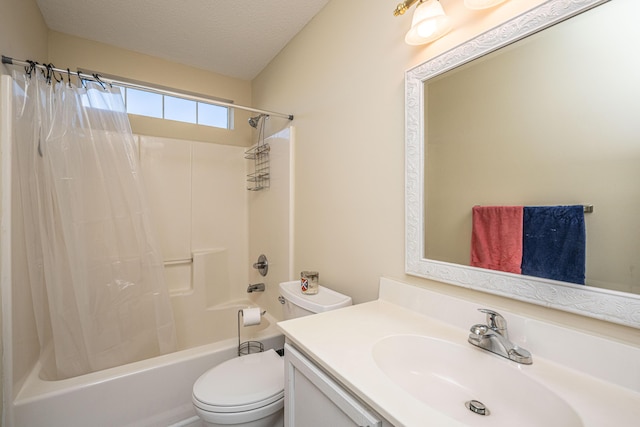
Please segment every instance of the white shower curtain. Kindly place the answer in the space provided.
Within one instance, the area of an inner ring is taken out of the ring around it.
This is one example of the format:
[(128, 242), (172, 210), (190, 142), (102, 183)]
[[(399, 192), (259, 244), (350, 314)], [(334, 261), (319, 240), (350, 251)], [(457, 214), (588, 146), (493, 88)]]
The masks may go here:
[(14, 150), (17, 155), (31, 290), (41, 349), (53, 348), (58, 378), (66, 378), (155, 356), (176, 350), (176, 338), (170, 301), (164, 281), (162, 260), (155, 240), (143, 191), (134, 140), (119, 90), (86, 81), (80, 88), (66, 82), (51, 82), (39, 71), (32, 71), (31, 75), (14, 71)]

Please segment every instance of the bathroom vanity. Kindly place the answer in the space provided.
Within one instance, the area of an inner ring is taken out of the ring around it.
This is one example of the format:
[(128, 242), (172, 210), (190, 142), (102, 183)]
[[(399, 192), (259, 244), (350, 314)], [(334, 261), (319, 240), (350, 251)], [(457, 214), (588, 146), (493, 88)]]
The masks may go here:
[(286, 425), (291, 426), (297, 425), (304, 426), (311, 426), (316, 425), (377, 427), (392, 426), (372, 409), (361, 401), (311, 360), (287, 342), (285, 346), (285, 408)]
[(330, 425), (395, 426), (455, 426), (470, 425), (503, 426), (513, 425), (524, 426), (559, 425), (566, 427), (614, 425), (634, 426), (640, 418), (640, 348), (498, 309), (507, 321), (510, 340), (531, 352), (532, 365), (517, 363), (470, 344), (468, 340), (471, 327), (485, 321), (485, 315), (477, 310), (483, 308), (474, 303), (382, 277), (379, 300), (334, 311), (277, 323), (287, 339), (285, 391), (285, 425), (308, 427)]

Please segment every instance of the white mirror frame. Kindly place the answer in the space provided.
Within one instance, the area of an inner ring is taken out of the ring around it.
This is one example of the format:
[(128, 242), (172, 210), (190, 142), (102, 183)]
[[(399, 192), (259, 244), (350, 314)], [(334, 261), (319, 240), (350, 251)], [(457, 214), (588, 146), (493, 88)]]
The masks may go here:
[(408, 274), (494, 294), (640, 329), (640, 296), (621, 292), (612, 291), (538, 278), (494, 271), (427, 259), (423, 256), (425, 243), (424, 210), (424, 83), (429, 79), (562, 21), (610, 0), (549, 0), (541, 5), (451, 50), (407, 71), (405, 77), (405, 118), (406, 122), (405, 147), (405, 185), (406, 243), (405, 270)]

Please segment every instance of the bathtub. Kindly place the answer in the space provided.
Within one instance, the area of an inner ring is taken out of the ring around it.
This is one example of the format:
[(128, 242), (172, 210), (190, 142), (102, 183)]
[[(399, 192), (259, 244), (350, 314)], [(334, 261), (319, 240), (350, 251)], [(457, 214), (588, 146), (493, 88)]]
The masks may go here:
[[(173, 353), (68, 379), (58, 380), (47, 380), (52, 377), (46, 370), (47, 360), (41, 360), (36, 364), (13, 402), (13, 425), (17, 427), (89, 427), (198, 426), (199, 422), (194, 423), (195, 415), (191, 402), (192, 385), (201, 374), (212, 367), (237, 355), (237, 309), (248, 307), (250, 303), (227, 306), (223, 309), (208, 310), (199, 317), (198, 323), (177, 325), (180, 350)], [(241, 341), (260, 340), (266, 348), (283, 348), (284, 338), (275, 326), (276, 320), (267, 312), (258, 326), (241, 327)]]

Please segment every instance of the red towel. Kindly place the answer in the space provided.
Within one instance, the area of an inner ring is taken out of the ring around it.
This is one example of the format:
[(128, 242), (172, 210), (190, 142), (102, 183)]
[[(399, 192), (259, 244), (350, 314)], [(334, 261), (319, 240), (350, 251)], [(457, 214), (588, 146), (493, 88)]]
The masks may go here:
[(473, 224), (471, 244), (471, 266), (514, 273), (521, 274), (523, 231), (523, 206), (473, 206)]

